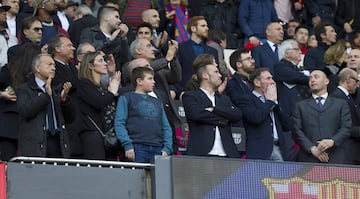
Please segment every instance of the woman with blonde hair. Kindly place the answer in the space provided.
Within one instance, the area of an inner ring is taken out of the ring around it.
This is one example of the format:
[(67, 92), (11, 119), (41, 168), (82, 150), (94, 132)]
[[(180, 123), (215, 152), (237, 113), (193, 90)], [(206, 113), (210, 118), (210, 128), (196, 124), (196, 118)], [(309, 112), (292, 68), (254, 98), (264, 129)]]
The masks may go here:
[(338, 84), (338, 80), (337, 75), (341, 69), (345, 67), (346, 65), (346, 41), (344, 40), (339, 40), (333, 45), (329, 47), (326, 51), (324, 55), (324, 62), (326, 66), (325, 66), (324, 70), (326, 73), (330, 81), (328, 88), (329, 93), (330, 93), (335, 90)]
[[(80, 65), (79, 74), (78, 72), (79, 79), (77, 91), (79, 108), (80, 110), (80, 137), (83, 149), (84, 157), (88, 159), (96, 159), (105, 160), (107, 152), (105, 149), (104, 142), (101, 132), (99, 132), (98, 127), (102, 132), (106, 132), (104, 116), (105, 118), (105, 108), (115, 100), (118, 94), (118, 90), (120, 83), (120, 72), (115, 72), (115, 74), (109, 78), (109, 83), (107, 87), (101, 82), (101, 76), (108, 74), (108, 64), (104, 59), (103, 53), (99, 51), (91, 53), (85, 55)], [(110, 60), (112, 60), (113, 56), (110, 56)]]

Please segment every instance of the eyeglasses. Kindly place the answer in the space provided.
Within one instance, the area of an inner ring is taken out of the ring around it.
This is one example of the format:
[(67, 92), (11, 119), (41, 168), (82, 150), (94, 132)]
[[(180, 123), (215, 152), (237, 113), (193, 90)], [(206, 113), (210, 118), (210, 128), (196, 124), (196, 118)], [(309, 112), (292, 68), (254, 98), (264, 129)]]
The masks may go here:
[(354, 77), (349, 77), (352, 79), (353, 79), (357, 84), (360, 80)]
[(237, 62), (248, 61), (255, 59), (252, 57), (248, 57), (243, 59), (237, 61)]
[(37, 27), (36, 27), (31, 30), (34, 30), (36, 32), (40, 32), (41, 31), (42, 33), (43, 28)]
[(291, 48), (289, 49), (286, 50), (291, 50), (300, 51), (300, 48)]

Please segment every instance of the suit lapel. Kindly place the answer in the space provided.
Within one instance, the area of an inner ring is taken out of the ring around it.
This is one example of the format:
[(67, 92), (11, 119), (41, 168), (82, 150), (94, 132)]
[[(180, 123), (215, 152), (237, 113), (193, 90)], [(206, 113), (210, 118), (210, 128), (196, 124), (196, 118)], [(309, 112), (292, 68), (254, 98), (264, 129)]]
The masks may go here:
[(271, 58), (272, 59), (276, 62), (278, 62), (278, 58), (276, 57), (274, 52), (271, 47), (268, 43), (268, 42), (265, 43), (266, 47), (267, 48), (265, 48), (267, 53)]

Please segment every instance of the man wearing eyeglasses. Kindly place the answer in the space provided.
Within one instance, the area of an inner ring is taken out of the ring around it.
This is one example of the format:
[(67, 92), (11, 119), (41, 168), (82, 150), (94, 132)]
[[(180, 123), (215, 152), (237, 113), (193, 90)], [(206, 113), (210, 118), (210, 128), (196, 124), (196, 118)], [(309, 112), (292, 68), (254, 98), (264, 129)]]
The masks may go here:
[(232, 77), (233, 78), (228, 81), (226, 88), (226, 92), (234, 104), (238, 106), (241, 99), (241, 98), (250, 94), (251, 94), (251, 85), (249, 81), (249, 77), (250, 73), (254, 71), (255, 65), (255, 61), (252, 57), (250, 51), (245, 48), (242, 49), (238, 50), (237, 50), (232, 53), (230, 57), (230, 64), (232, 68), (236, 71)]
[(359, 103), (354, 96), (358, 90), (359, 84), (359, 80), (358, 75), (355, 71), (348, 68), (343, 68), (338, 75), (339, 81), (339, 85), (336, 89), (331, 95), (336, 98), (342, 99), (347, 101), (349, 106), (352, 120), (352, 126), (350, 135), (350, 139), (348, 140), (348, 144), (344, 145), (348, 155), (346, 156), (347, 160), (346, 164), (347, 163), (352, 164), (360, 164), (360, 158), (357, 156), (360, 152), (360, 110)]
[(300, 71), (298, 65), (301, 60), (301, 51), (298, 44), (295, 40), (289, 39), (291, 40), (285, 40), (279, 47), (279, 54), (280, 62), (274, 65), (274, 79), (277, 83), (278, 94), (279, 96), (279, 101), (285, 113), (290, 117), (291, 113), (297, 102), (310, 96), (308, 87), (309, 73), (308, 71)]
[(35, 16), (31, 16), (24, 18), (21, 25), (20, 36), (21, 43), (17, 45), (16, 45), (9, 48), (7, 54), (9, 63), (13, 58), (14, 58), (19, 49), (22, 44), (29, 42), (33, 42), (39, 45), (41, 41), (42, 37), (42, 25), (40, 20)]

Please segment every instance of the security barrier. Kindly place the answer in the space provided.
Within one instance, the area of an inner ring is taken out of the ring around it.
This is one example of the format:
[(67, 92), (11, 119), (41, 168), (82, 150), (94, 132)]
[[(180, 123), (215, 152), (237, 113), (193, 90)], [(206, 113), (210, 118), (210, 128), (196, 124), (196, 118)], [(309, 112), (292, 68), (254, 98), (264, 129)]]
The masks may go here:
[(129, 199), (133, 198), (140, 199), (229, 199), (258, 199), (262, 198), (279, 199), (291, 198), (328, 199), (356, 199), (360, 198), (360, 167), (345, 165), (313, 164), (306, 163), (261, 161), (206, 157), (177, 156), (167, 157), (156, 156), (153, 164), (140, 164), (125, 162), (118, 162), (87, 160), (34, 158), (25, 157), (17, 158), (12, 162), (7, 163), (7, 199), (26, 199), (59, 199), (82, 198), (91, 199), (96, 198), (107, 199), (120, 198)]

